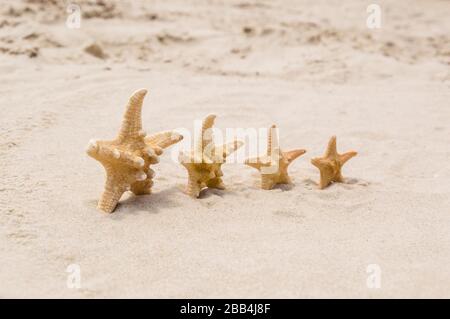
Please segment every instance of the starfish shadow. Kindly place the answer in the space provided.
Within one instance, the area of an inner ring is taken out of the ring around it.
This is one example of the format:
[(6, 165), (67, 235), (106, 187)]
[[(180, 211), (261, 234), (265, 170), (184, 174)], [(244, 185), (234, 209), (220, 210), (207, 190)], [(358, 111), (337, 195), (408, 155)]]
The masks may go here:
[(288, 191), (292, 190), (295, 186), (294, 184), (277, 184), (272, 188), (275, 189), (279, 189), (283, 191), (284, 193), (284, 191)]
[(222, 198), (224, 197), (226, 191), (212, 188), (205, 188), (203, 189), (202, 189), (198, 198), (198, 199), (202, 199), (209, 198), (213, 196), (218, 196)]
[(111, 214), (111, 218), (119, 220), (129, 215), (136, 215), (145, 212), (153, 214), (159, 214), (161, 209), (168, 208), (178, 207), (182, 206), (182, 203), (175, 201), (171, 199), (180, 191), (176, 186), (154, 193), (147, 195), (139, 195), (141, 196), (132, 195), (127, 198), (119, 203), (115, 212)]
[(95, 210), (98, 208), (96, 208), (98, 203), (98, 199), (97, 199), (91, 198), (93, 199), (87, 199), (83, 201), (84, 205), (90, 208), (91, 209)]
[[(366, 187), (370, 185), (371, 183), (367, 181), (361, 179), (355, 178), (349, 177), (351, 178), (344, 178), (344, 182), (333, 182), (328, 186), (324, 189), (330, 189), (338, 187), (341, 187), (345, 189), (352, 189), (356, 187)], [(319, 185), (316, 181), (309, 178), (302, 180), (303, 185), (308, 189), (311, 190), (319, 190)]]
[(308, 178), (303, 180), (302, 181), (302, 182), (306, 188), (310, 190), (314, 188), (312, 187), (318, 187), (319, 185), (316, 181), (310, 178)]
[(370, 185), (371, 183), (367, 181), (361, 179), (355, 178), (345, 178), (343, 183), (340, 183), (347, 189), (352, 189), (355, 187), (366, 187)]
[(371, 183), (368, 181), (362, 179), (350, 177), (349, 178), (345, 178), (344, 183), (345, 184), (350, 185), (365, 186), (369, 186)]

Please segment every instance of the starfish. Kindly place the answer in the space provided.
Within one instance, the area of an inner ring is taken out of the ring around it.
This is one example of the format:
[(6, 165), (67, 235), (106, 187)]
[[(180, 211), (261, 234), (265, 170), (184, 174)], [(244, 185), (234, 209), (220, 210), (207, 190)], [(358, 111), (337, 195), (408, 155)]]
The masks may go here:
[(312, 164), (317, 167), (320, 171), (320, 181), (319, 186), (322, 190), (333, 182), (343, 182), (344, 179), (341, 173), (342, 166), (351, 158), (357, 155), (357, 152), (352, 151), (342, 154), (337, 153), (336, 140), (336, 136), (332, 136), (328, 144), (327, 150), (322, 158), (313, 158), (311, 161)]
[(259, 170), (261, 174), (261, 189), (270, 190), (277, 184), (290, 184), (291, 180), (288, 174), (288, 167), (295, 159), (307, 152), (303, 149), (298, 149), (286, 152), (281, 151), (278, 145), (277, 129), (275, 125), (272, 125), (270, 129), (269, 128), (267, 151), (266, 155), (255, 158), (250, 158), (245, 161), (245, 164)]
[(188, 154), (180, 152), (179, 157), (180, 163), (187, 169), (188, 175), (188, 184), (185, 192), (192, 197), (198, 198), (202, 189), (206, 187), (224, 190), (225, 186), (222, 180), (223, 173), (221, 167), (227, 157), (243, 145), (243, 142), (236, 140), (230, 143), (219, 146), (215, 146), (213, 141), (212, 126), (214, 125), (215, 115), (209, 115), (203, 120), (200, 138), (193, 151)]
[(143, 100), (147, 92), (144, 88), (134, 92), (129, 100), (119, 134), (114, 140), (108, 141), (90, 140), (87, 150), (87, 154), (101, 163), (105, 169), (107, 178), (106, 177), (105, 189), (98, 203), (98, 209), (107, 213), (113, 212), (121, 197), (126, 191), (130, 190), (136, 195), (150, 194), (153, 183), (152, 179), (154, 175), (154, 171), (150, 167), (151, 164), (155, 164), (159, 162), (158, 155), (162, 155), (163, 149), (178, 142), (183, 138), (180, 134), (170, 131), (157, 133), (148, 137), (142, 129), (142, 124), (141, 115)]

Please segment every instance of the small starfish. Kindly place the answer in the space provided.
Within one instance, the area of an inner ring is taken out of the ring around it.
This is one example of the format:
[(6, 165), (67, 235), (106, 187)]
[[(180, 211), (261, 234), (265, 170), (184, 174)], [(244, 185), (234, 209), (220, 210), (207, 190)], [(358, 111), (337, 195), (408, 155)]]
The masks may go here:
[(105, 212), (109, 213), (113, 212), (117, 204), (124, 192), (130, 190), (136, 195), (150, 194), (153, 183), (152, 178), (155, 172), (150, 168), (150, 164), (155, 164), (159, 162), (158, 155), (162, 155), (163, 149), (182, 140), (183, 137), (179, 134), (174, 132), (162, 132), (146, 137), (146, 133), (142, 131), (142, 124), (141, 115), (143, 100), (147, 92), (144, 88), (135, 92), (129, 100), (120, 132), (116, 139), (109, 141), (101, 141), (91, 140), (87, 150), (87, 154), (98, 161), (104, 166), (107, 176), (104, 192), (99, 200), (97, 208)]
[(357, 155), (357, 152), (352, 151), (342, 154), (337, 154), (336, 140), (336, 136), (332, 136), (328, 144), (327, 150), (322, 158), (313, 158), (311, 161), (312, 164), (317, 167), (320, 171), (320, 182), (319, 186), (322, 190), (333, 182), (343, 182), (344, 179), (341, 173), (341, 169), (344, 164), (351, 158)]
[(188, 184), (186, 189), (186, 193), (194, 198), (198, 198), (202, 189), (206, 187), (210, 188), (225, 189), (225, 186), (222, 180), (223, 173), (220, 166), (224, 163), (226, 157), (243, 145), (243, 142), (236, 140), (233, 142), (219, 146), (215, 146), (213, 140), (212, 128), (216, 115), (208, 115), (204, 120), (202, 124), (201, 135), (199, 141), (193, 151), (188, 154), (180, 152), (179, 159), (180, 163), (188, 170)]
[(259, 170), (261, 174), (261, 189), (270, 190), (277, 184), (290, 184), (291, 180), (288, 174), (288, 167), (295, 159), (307, 152), (303, 149), (298, 149), (286, 152), (281, 151), (278, 145), (277, 129), (275, 125), (271, 125), (273, 126), (269, 129), (268, 138), (267, 154), (256, 158), (246, 159), (245, 164)]

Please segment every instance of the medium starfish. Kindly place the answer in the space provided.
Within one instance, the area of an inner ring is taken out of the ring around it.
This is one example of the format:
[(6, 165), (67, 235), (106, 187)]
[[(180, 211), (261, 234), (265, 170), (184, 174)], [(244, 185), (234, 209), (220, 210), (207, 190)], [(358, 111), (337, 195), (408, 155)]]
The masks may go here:
[(98, 209), (108, 213), (113, 212), (117, 204), (124, 192), (130, 190), (136, 195), (150, 194), (153, 183), (152, 178), (155, 172), (150, 168), (150, 164), (155, 164), (159, 162), (158, 155), (162, 155), (163, 149), (182, 140), (183, 137), (179, 134), (174, 132), (162, 132), (146, 137), (146, 133), (142, 131), (142, 124), (141, 115), (143, 100), (147, 92), (144, 88), (135, 92), (129, 100), (124, 117), (121, 129), (116, 139), (109, 141), (101, 141), (91, 140), (87, 150), (87, 154), (98, 161), (104, 166), (107, 177), (105, 185), (105, 189), (98, 203)]
[(351, 158), (357, 155), (357, 152), (352, 151), (342, 154), (337, 153), (336, 140), (336, 136), (332, 136), (328, 144), (327, 150), (322, 158), (313, 158), (311, 161), (312, 164), (317, 167), (320, 171), (320, 181), (319, 186), (322, 190), (333, 182), (343, 182), (344, 179), (341, 173), (342, 166)]
[(215, 146), (213, 141), (212, 126), (214, 125), (215, 115), (209, 115), (203, 120), (200, 138), (193, 151), (188, 154), (180, 152), (179, 159), (180, 163), (188, 170), (188, 184), (186, 189), (186, 193), (194, 198), (198, 198), (202, 189), (206, 187), (210, 188), (225, 189), (225, 186), (222, 180), (223, 173), (220, 166), (224, 163), (226, 157), (243, 145), (243, 142), (236, 140), (233, 142), (219, 146)]
[(259, 170), (261, 174), (261, 189), (270, 190), (277, 184), (290, 184), (291, 180), (288, 174), (288, 167), (295, 159), (307, 152), (303, 149), (298, 149), (286, 152), (281, 151), (278, 145), (277, 129), (274, 124), (269, 130), (268, 137), (267, 154), (256, 158), (246, 159), (245, 164)]

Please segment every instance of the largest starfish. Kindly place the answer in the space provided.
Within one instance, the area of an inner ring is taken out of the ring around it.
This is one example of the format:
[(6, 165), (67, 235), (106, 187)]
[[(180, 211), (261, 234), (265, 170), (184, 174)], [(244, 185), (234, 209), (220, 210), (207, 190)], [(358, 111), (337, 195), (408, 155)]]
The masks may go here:
[(108, 141), (101, 141), (91, 140), (86, 153), (101, 163), (105, 169), (107, 177), (105, 185), (105, 189), (98, 203), (98, 209), (108, 213), (113, 212), (124, 192), (130, 190), (136, 195), (150, 194), (153, 183), (152, 178), (155, 172), (150, 168), (150, 164), (154, 164), (159, 162), (158, 155), (162, 154), (163, 149), (173, 144), (178, 142), (183, 138), (180, 134), (170, 131), (157, 133), (148, 137), (142, 130), (142, 123), (141, 116), (143, 100), (147, 92), (144, 88), (134, 92), (129, 100), (124, 117), (121, 129), (118, 135), (114, 140)]
[(222, 180), (223, 173), (220, 166), (224, 163), (226, 157), (243, 145), (243, 142), (236, 140), (230, 143), (219, 146), (215, 146), (213, 139), (212, 128), (216, 115), (209, 115), (203, 120), (201, 132), (201, 136), (193, 151), (188, 154), (181, 152), (179, 156), (179, 161), (188, 170), (188, 184), (186, 188), (186, 193), (192, 197), (198, 198), (202, 189), (206, 187), (210, 188), (225, 189), (225, 186)]
[(270, 190), (277, 184), (290, 184), (291, 180), (288, 174), (288, 167), (295, 159), (304, 154), (307, 151), (303, 149), (298, 149), (286, 152), (281, 151), (278, 145), (278, 137), (275, 124), (269, 128), (268, 136), (267, 151), (266, 155), (255, 158), (246, 159), (245, 164), (259, 170), (261, 174), (261, 189)]
[(348, 152), (340, 155), (337, 151), (336, 142), (336, 136), (332, 136), (328, 144), (327, 150), (322, 158), (313, 158), (311, 161), (312, 164), (317, 167), (320, 171), (320, 179), (319, 188), (323, 189), (329, 185), (333, 182), (343, 182), (344, 179), (341, 173), (342, 166), (351, 158), (357, 155), (357, 152), (353, 151)]

